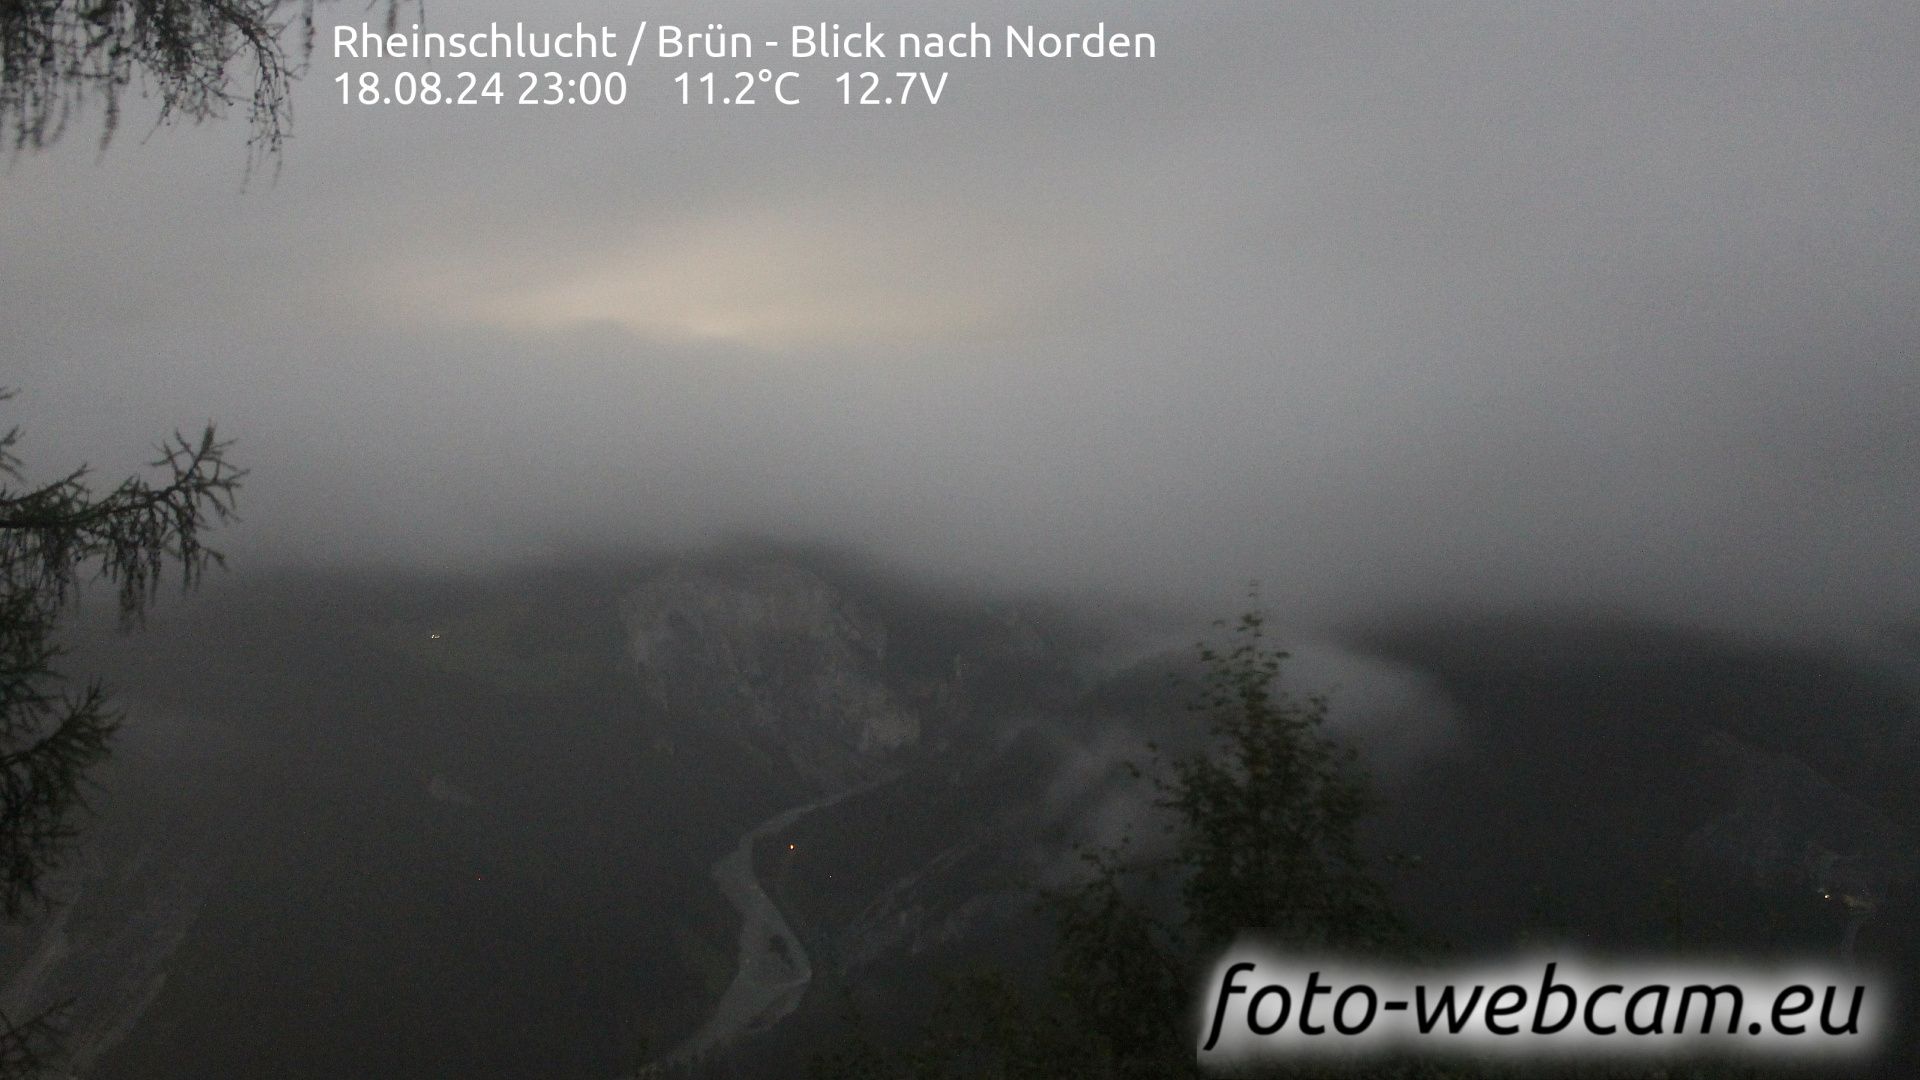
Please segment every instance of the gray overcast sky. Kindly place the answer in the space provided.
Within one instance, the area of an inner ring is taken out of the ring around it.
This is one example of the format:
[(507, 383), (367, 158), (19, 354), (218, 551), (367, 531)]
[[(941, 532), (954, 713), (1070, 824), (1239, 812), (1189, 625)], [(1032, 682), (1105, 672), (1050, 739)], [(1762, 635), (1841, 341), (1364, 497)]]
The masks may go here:
[[(252, 566), (286, 559), (467, 565), (735, 529), (859, 543), (907, 565), (1014, 584), (1109, 588), (1218, 605), (1257, 575), (1277, 604), (1331, 619), (1383, 602), (1597, 602), (1731, 623), (1834, 626), (1914, 616), (1920, 581), (1920, 5), (1888, 4), (894, 4), (532, 5), (439, 0), (428, 28), (720, 20), (764, 40), (815, 19), (934, 31), (1019, 22), (1153, 32), (1155, 62), (751, 63), (807, 72), (808, 105), (689, 109), (670, 103), (677, 62), (642, 62), (624, 107), (343, 108), (327, 33), (325, 18), (367, 18), (359, 4), (328, 5), (279, 181), (242, 187), (244, 119), (155, 132), (132, 120), (100, 158), (89, 126), (0, 173), (0, 364), (39, 467), (80, 458), (122, 472), (161, 431), (217, 418), (256, 471), (231, 546)], [(837, 70), (949, 69), (938, 108), (828, 106)]]

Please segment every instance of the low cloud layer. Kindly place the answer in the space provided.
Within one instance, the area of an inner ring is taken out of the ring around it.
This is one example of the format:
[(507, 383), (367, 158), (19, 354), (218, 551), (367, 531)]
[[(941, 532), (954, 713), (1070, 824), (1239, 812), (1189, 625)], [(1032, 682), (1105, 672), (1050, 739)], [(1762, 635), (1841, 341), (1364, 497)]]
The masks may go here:
[[(1537, 8), (1166, 6), (1051, 6), (1062, 30), (1107, 23), (1156, 33), (1162, 57), (1150, 63), (955, 63), (950, 98), (918, 110), (680, 108), (656, 63), (621, 109), (342, 108), (330, 57), (315, 57), (279, 181), (240, 186), (242, 121), (146, 134), (132, 122), (102, 158), (82, 133), (0, 176), (0, 350), (33, 463), (130, 467), (164, 430), (218, 418), (255, 472), (234, 547), (244, 563), (400, 561), (457, 567), (742, 530), (856, 543), (909, 567), (1002, 584), (1106, 591), (1217, 608), (1257, 576), (1274, 602), (1326, 620), (1386, 605), (1599, 603), (1730, 625), (1832, 629), (1911, 617), (1920, 601), (1920, 433), (1919, 132), (1912, 123), (1920, 17), (1910, 5)], [(734, 8), (729, 22), (774, 30), (811, 17), (944, 27), (951, 10)], [(456, 4), (428, 12), (449, 26), (516, 14), (503, 4)], [(627, 17), (583, 2), (567, 19)]]

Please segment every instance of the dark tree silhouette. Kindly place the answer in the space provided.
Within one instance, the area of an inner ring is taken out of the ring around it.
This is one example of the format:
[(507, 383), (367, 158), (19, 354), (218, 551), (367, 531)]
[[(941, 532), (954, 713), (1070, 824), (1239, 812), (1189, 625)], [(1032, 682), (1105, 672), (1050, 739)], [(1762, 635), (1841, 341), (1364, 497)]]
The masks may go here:
[[(93, 492), (85, 466), (47, 484), (24, 487), (20, 461), (13, 452), (22, 434), (16, 426), (0, 436), (0, 913), (16, 919), (39, 897), (43, 875), (56, 867), (75, 832), (73, 816), (82, 805), (89, 770), (106, 756), (120, 717), (97, 681), (73, 688), (56, 668), (62, 652), (55, 633), (89, 581), (100, 580), (114, 590), (123, 629), (141, 621), (169, 568), (176, 568), (183, 586), (191, 587), (222, 557), (201, 539), (204, 529), (231, 518), (241, 474), (226, 461), (229, 442), (219, 441), (211, 424), (196, 441), (178, 435), (158, 448), (158, 482), (135, 475), (103, 494)], [(17, 1020), (0, 1014), (0, 1077), (33, 1076), (55, 1048), (57, 1009)]]
[[(88, 580), (99, 579), (115, 590), (123, 627), (140, 621), (171, 566), (189, 588), (222, 557), (202, 542), (202, 531), (231, 517), (240, 479), (210, 424), (196, 441), (176, 433), (152, 464), (162, 479), (129, 478), (104, 494), (95, 494), (84, 466), (49, 484), (28, 487), (14, 450), (21, 436), (17, 427), (0, 436), (0, 916), (17, 919), (38, 896), (42, 876), (59, 864), (91, 768), (106, 757), (119, 717), (97, 682), (73, 689), (55, 667), (62, 654), (55, 632)], [(129, 91), (157, 99), (159, 123), (180, 117), (201, 121), (245, 100), (256, 153), (277, 158), (290, 120), (289, 85), (312, 48), (314, 0), (0, 0), (0, 140), (16, 152), (42, 149), (64, 136), (72, 119), (89, 103), (103, 106), (102, 148), (113, 138)], [(36, 1076), (55, 1051), (57, 1008), (26, 1019), (0, 1015), (0, 1077)], [(296, 21), (301, 29), (295, 60), (290, 60), (282, 39)], [(390, 26), (397, 17), (399, 0), (386, 11)]]
[(253, 80), (248, 108), (257, 139), (269, 149), (278, 149), (286, 116), (289, 62), (279, 40), (285, 24), (277, 17), (277, 0), (0, 0), (0, 131), (18, 148), (40, 148), (61, 137), (77, 107), (97, 99), (105, 108), (103, 146), (117, 127), (123, 94), (135, 87), (157, 95), (163, 120), (177, 115), (202, 120), (235, 103), (234, 68), (251, 68)]
[(1193, 711), (1204, 719), (1214, 740), (1214, 752), (1178, 758), (1155, 776), (1162, 806), (1172, 812), (1186, 918), (1193, 946), (1204, 953), (1225, 947), (1241, 931), (1258, 927), (1291, 944), (1375, 950), (1404, 944), (1405, 930), (1361, 849), (1358, 828), (1373, 806), (1368, 783), (1353, 748), (1324, 734), (1329, 704), (1319, 695), (1295, 699), (1281, 692), (1277, 683), (1286, 654), (1265, 643), (1263, 615), (1252, 611), (1239, 619), (1230, 646), (1200, 648), (1206, 675)]
[[(244, 102), (251, 123), (253, 147), (269, 158), (278, 155), (290, 120), (290, 85), (312, 50), (315, 0), (15, 0), (0, 0), (0, 136), (16, 150), (44, 148), (61, 137), (80, 108), (97, 101), (104, 109), (101, 143), (104, 148), (118, 127), (124, 96), (131, 91), (158, 99), (160, 123), (178, 117), (201, 121)], [(389, 28), (397, 20), (399, 0), (386, 5)], [(291, 30), (298, 41), (291, 54), (284, 43)]]
[(169, 567), (176, 567), (183, 585), (190, 588), (222, 556), (203, 542), (202, 531), (231, 517), (241, 474), (226, 462), (228, 447), (209, 425), (197, 441), (178, 435), (158, 448), (159, 483), (135, 475), (100, 496), (91, 491), (84, 466), (51, 483), (21, 488), (21, 463), (12, 451), (22, 435), (17, 427), (0, 436), (0, 911), (12, 919), (37, 895), (38, 883), (72, 835), (71, 812), (79, 803), (87, 770), (105, 756), (118, 719), (97, 682), (71, 689), (55, 667), (62, 652), (55, 635), (61, 618), (71, 610), (85, 581), (96, 577), (114, 588), (123, 627), (140, 621)]

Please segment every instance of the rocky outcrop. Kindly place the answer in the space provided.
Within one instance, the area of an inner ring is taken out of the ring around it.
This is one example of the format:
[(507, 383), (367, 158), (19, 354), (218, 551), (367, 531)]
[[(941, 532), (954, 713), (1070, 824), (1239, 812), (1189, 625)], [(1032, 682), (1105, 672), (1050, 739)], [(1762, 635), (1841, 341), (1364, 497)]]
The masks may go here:
[(647, 695), (677, 721), (709, 724), (792, 766), (804, 779), (824, 790), (840, 790), (881, 774), (898, 753), (918, 743), (921, 733), (920, 717), (902, 702), (883, 677), (888, 639), (884, 626), (818, 576), (795, 565), (774, 562), (723, 571), (683, 565), (661, 571), (626, 596), (621, 607), (631, 657)]

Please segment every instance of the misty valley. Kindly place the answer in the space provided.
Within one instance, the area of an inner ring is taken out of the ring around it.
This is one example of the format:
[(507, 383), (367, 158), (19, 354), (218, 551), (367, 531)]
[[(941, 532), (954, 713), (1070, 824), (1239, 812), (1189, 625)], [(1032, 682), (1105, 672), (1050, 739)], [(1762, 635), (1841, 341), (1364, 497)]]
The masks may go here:
[(0, 1080), (1536, 1080), (1920, 1078), (1920, 101), (1920, 4), (1333, 2), (778, 5), (496, 0), (0, 0), (0, 930)]
[[(846, 552), (743, 543), (645, 558), (591, 560), (481, 575), (287, 573), (211, 586), (127, 637), (97, 619), (75, 640), (132, 709), (119, 752), (102, 773), (82, 846), (48, 886), (55, 903), (4, 936), (8, 1015), (67, 1000), (68, 1069), (91, 1077), (791, 1075), (848, 1038), (909, 1039), (936, 1011), (943, 981), (984, 968), (1027, 983), (1042, 976), (1053, 932), (1036, 898), (1082, 872), (1075, 846), (1132, 836), (1151, 851), (1157, 810), (1127, 764), (1205, 741), (1186, 709), (1204, 620), (935, 588)], [(1889, 971), (1911, 970), (1920, 945), (1913, 904), (1915, 638), (1888, 636), (1872, 650), (1779, 645), (1600, 617), (1421, 612), (1350, 628), (1333, 646), (1310, 646), (1281, 679), (1297, 693), (1331, 692), (1333, 732), (1361, 749), (1378, 803), (1364, 835), (1397, 903), (1435, 948), (1472, 953), (1562, 942), (1593, 950), (1717, 949), (1851, 957)]]

